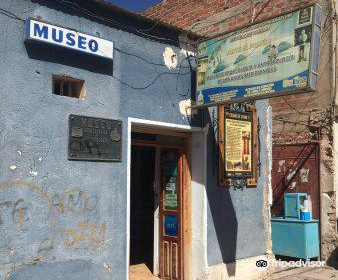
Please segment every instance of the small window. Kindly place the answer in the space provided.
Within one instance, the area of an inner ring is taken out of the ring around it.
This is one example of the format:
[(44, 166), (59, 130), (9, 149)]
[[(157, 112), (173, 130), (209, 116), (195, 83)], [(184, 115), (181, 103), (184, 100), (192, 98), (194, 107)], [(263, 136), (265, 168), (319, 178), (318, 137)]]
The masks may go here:
[(53, 75), (53, 94), (70, 97), (81, 99), (84, 99), (85, 95), (84, 82), (84, 80), (76, 79), (71, 77), (59, 76)]

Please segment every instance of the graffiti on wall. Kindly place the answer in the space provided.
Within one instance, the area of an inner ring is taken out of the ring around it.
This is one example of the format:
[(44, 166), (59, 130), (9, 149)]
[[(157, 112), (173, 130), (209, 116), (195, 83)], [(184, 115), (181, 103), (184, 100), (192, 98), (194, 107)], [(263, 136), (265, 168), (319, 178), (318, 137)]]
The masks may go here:
[(83, 215), (89, 212), (95, 211), (98, 203), (98, 198), (94, 195), (90, 195), (85, 191), (78, 187), (67, 190), (63, 195), (55, 194), (53, 197), (54, 206), (55, 206), (59, 213), (63, 214), (69, 212), (76, 215)]
[[(96, 195), (92, 195), (78, 187), (71, 188), (62, 193), (62, 192), (50, 195), (42, 188), (33, 184), (17, 179), (14, 179), (0, 184), (0, 197), (6, 198), (0, 201), (0, 266), (16, 267), (31, 264), (42, 259), (50, 252), (57, 247), (63, 246), (68, 250), (79, 250), (97, 252), (106, 241), (107, 221), (99, 221), (97, 214), (97, 208), (99, 200)], [(67, 227), (63, 226), (67, 223)]]
[[(0, 189), (1, 197), (6, 197), (5, 201), (0, 201), (0, 257), (2, 265), (10, 264), (15, 260), (16, 265), (21, 265), (29, 263), (35, 260), (40, 259), (50, 250), (54, 247), (55, 242), (56, 224), (56, 214), (53, 205), (53, 201), (43, 189), (39, 187), (21, 180), (12, 180), (0, 184)], [(48, 216), (46, 214), (46, 209), (49, 209)]]
[(81, 221), (77, 223), (76, 228), (65, 228), (60, 231), (65, 235), (65, 243), (66, 247), (70, 248), (87, 250), (91, 249), (91, 250), (95, 251), (103, 244), (105, 240), (106, 228), (106, 222), (104, 221), (101, 225), (97, 222), (85, 221)]

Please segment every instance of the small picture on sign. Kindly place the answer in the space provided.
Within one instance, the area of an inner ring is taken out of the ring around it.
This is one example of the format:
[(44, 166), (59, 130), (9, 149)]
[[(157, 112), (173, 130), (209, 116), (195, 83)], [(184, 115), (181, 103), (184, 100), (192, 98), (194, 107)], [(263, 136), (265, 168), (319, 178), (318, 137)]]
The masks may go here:
[(205, 83), (205, 73), (198, 73), (197, 76), (197, 82), (199, 86), (204, 85)]
[(311, 37), (312, 28), (311, 30), (312, 26), (310, 25), (296, 29), (295, 32), (295, 46), (299, 46), (298, 60), (298, 64), (299, 63), (303, 61), (307, 61), (308, 59), (307, 55), (309, 46), (311, 42), (312, 36)]
[(121, 138), (121, 136), (119, 132), (118, 132), (116, 128), (115, 127), (114, 131), (111, 132), (111, 140), (115, 142), (119, 142)]
[(201, 55), (205, 55), (207, 52), (207, 47), (205, 42), (203, 42), (199, 44), (198, 49), (198, 54)]
[(202, 58), (204, 59), (199, 59), (198, 62), (198, 71), (204, 73), (207, 71), (208, 63), (208, 58)]
[(275, 45), (272, 45), (269, 50), (269, 54), (268, 56), (270, 61), (272, 61), (276, 59), (278, 55), (278, 51)]
[(312, 38), (311, 33), (312, 35), (312, 26), (310, 25), (302, 27), (296, 29), (295, 32), (295, 44), (296, 46), (305, 44), (306, 43), (310, 43)]
[(83, 132), (82, 128), (78, 127), (73, 127), (72, 130), (72, 137), (76, 138), (80, 138), (83, 137)]
[(299, 11), (299, 25), (306, 24), (304, 23), (309, 23), (311, 20), (312, 11), (312, 7), (309, 7)]

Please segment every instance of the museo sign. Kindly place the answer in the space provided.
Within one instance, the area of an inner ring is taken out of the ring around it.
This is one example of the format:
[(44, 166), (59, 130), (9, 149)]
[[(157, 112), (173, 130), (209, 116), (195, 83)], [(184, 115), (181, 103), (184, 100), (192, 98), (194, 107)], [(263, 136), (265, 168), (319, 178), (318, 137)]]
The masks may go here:
[(113, 42), (104, 39), (79, 32), (74, 30), (61, 27), (33, 19), (28, 19), (25, 24), (25, 28), (26, 32), (25, 37), (26, 40), (35, 41), (49, 44), (78, 51), (112, 60), (113, 58), (113, 51), (114, 47)]
[(198, 44), (197, 93), (197, 106), (237, 102), (255, 99), (260, 99), (283, 95), (316, 90), (317, 83), (319, 50), (322, 14), (322, 10), (319, 5), (308, 7), (226, 34), (220, 37), (205, 41)]

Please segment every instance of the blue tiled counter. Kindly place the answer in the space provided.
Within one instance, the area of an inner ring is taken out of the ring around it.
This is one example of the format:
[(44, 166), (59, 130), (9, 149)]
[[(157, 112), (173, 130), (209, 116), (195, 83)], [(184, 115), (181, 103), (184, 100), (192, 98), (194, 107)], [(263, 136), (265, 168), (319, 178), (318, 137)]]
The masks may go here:
[(287, 256), (302, 259), (307, 259), (319, 257), (319, 243), (318, 224), (318, 220), (314, 220), (306, 221), (293, 219), (275, 218), (271, 218), (272, 236), (272, 249), (274, 254), (277, 255)]

